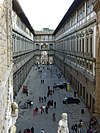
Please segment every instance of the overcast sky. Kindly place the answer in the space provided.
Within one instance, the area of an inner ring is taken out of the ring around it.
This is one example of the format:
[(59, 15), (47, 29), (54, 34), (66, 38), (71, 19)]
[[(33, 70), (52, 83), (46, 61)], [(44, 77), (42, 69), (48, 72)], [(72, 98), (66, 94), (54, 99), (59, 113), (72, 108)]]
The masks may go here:
[(48, 28), (53, 29), (55, 30), (58, 25), (65, 14), (74, 0), (18, 0), (21, 6), (29, 21), (33, 27), (34, 30), (42, 30), (42, 28)]

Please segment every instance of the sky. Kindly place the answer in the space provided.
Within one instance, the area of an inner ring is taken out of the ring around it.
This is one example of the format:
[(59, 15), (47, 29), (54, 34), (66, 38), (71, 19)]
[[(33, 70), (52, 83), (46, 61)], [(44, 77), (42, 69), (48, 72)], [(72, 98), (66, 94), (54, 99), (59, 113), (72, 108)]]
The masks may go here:
[(42, 30), (42, 28), (47, 28), (55, 30), (65, 14), (74, 0), (18, 0), (25, 14), (34, 30)]

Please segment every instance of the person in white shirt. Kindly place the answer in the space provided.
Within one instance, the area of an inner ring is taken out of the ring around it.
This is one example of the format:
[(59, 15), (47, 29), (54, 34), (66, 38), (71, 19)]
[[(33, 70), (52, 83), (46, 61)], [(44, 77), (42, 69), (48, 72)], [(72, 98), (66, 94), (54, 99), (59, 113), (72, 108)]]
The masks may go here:
[(41, 129), (41, 133), (44, 133), (44, 129)]

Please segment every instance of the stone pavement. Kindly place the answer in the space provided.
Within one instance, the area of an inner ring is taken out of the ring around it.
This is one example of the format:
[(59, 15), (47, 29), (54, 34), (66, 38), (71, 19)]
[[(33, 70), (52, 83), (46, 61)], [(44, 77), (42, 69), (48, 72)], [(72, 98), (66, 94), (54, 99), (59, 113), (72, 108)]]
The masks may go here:
[[(51, 108), (49, 110), (47, 115), (45, 112), (42, 114), (38, 113), (38, 115), (34, 115), (33, 117), (33, 110), (36, 106), (39, 108), (44, 105), (46, 105), (46, 103), (39, 103), (39, 99), (38, 101), (39, 96), (43, 97), (48, 95), (47, 94), (48, 87), (49, 85), (52, 90), (54, 82), (55, 83), (59, 83), (65, 81), (67, 82), (63, 76), (60, 78), (58, 78), (59, 69), (52, 65), (47, 67), (49, 67), (49, 68), (48, 70), (46, 65), (44, 65), (39, 68), (42, 69), (42, 73), (39, 73), (37, 67), (35, 66), (32, 68), (24, 84), (25, 85), (27, 85), (29, 90), (29, 94), (28, 96), (22, 92), (22, 87), (20, 90), (18, 94), (15, 99), (19, 106), (19, 116), (16, 123), (17, 131), (18, 132), (21, 128), (22, 132), (27, 128), (31, 128), (33, 124), (35, 131), (35, 133), (40, 133), (41, 129), (43, 128), (45, 131), (45, 133), (56, 133), (57, 131), (57, 127), (58, 123), (61, 118), (61, 114), (65, 111), (68, 115), (68, 122), (70, 133), (72, 133), (71, 126), (76, 123), (78, 124), (80, 119), (82, 119), (85, 124), (84, 128), (81, 130), (85, 130), (85, 132), (84, 131), (81, 133), (85, 133), (86, 132), (86, 125), (90, 119), (90, 115), (85, 105), (84, 105), (81, 100), (81, 103), (77, 105), (75, 104), (71, 104), (65, 105), (62, 103), (62, 99), (63, 99), (67, 96), (73, 96), (73, 91), (72, 87), (70, 92), (69, 92), (64, 89), (56, 89), (54, 94), (48, 98), (47, 97), (47, 101), (50, 99), (52, 99), (57, 102), (57, 109)], [(30, 108), (26, 109), (23, 108), (27, 102), (27, 100), (32, 100), (33, 102), (33, 108), (29, 109)], [(52, 119), (52, 114), (55, 113), (56, 113), (56, 121), (55, 123)], [(84, 110), (84, 114), (81, 114), (81, 109), (83, 108)], [(41, 84), (41, 79), (45, 80), (44, 81), (44, 84)], [(50, 72), (50, 69), (52, 69), (52, 72)], [(57, 73), (56, 71), (57, 68)]]

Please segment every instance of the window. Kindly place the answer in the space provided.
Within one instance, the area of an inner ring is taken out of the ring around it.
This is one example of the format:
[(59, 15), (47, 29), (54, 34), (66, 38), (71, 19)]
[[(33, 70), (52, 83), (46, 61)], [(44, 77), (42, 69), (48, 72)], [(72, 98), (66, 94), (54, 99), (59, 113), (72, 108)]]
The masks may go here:
[(82, 60), (80, 58), (80, 65), (82, 65)]
[(20, 19), (17, 15), (17, 25), (19, 28), (20, 24)]
[(82, 20), (84, 18), (85, 14), (85, 8), (84, 3), (78, 11), (78, 21)]
[(92, 53), (92, 35), (90, 38), (90, 53)]
[(77, 39), (77, 53), (78, 51), (78, 37)]
[(83, 85), (83, 98), (85, 101), (85, 87)]
[(89, 40), (87, 36), (86, 41), (86, 51), (88, 54), (88, 45), (90, 44), (88, 42)]
[(86, 68), (88, 69), (88, 61), (86, 64)]
[(39, 44), (36, 44), (36, 49), (39, 50)]
[(87, 14), (90, 14), (93, 10), (93, 4), (91, 3), (95, 0), (88, 0), (87, 3)]
[(93, 66), (91, 62), (90, 64), (90, 71), (94, 70), (93, 69)]
[(79, 59), (77, 59), (77, 64), (79, 64)]
[(49, 47), (49, 49), (53, 49), (53, 44), (50, 44)]
[(85, 64), (85, 63), (83, 59), (83, 68)]
[(82, 38), (82, 52), (84, 52), (84, 38)]
[(80, 94), (82, 97), (82, 84), (80, 82)]
[(80, 53), (81, 51), (81, 37), (80, 39)]

